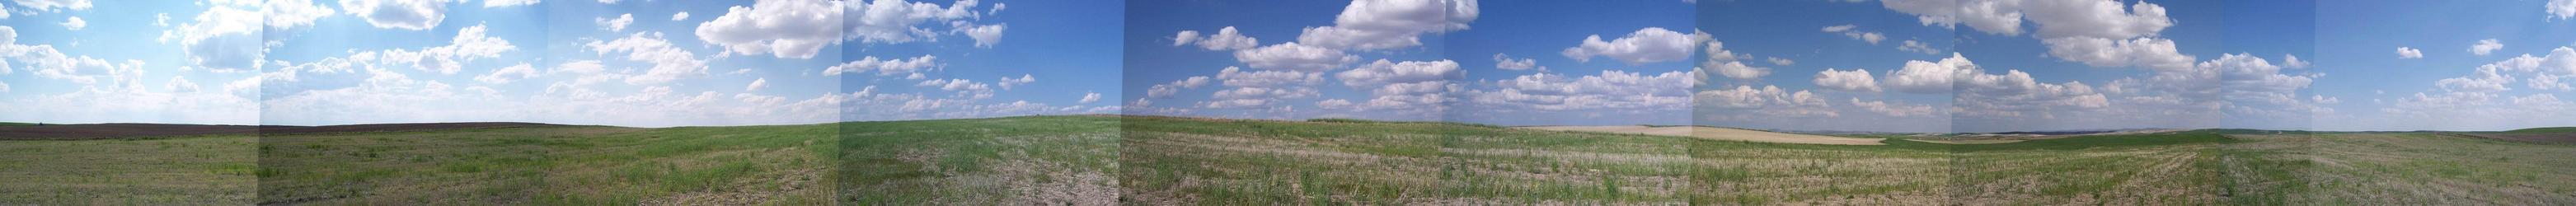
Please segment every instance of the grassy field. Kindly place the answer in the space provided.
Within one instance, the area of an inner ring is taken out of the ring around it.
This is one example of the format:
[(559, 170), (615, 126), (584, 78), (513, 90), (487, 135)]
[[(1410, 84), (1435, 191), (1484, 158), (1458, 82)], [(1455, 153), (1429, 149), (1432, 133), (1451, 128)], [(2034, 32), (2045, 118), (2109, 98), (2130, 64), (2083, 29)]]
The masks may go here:
[(256, 138), (248, 136), (210, 136), (158, 139), (112, 140), (76, 140), (0, 141), (0, 205), (249, 205), (255, 197)]
[(0, 142), (0, 205), (199, 204), (240, 205), (468, 204), (599, 205), (1213, 205), (1268, 204), (1333, 205), (1439, 204), (1494, 205), (2576, 205), (2576, 158), (2576, 145), (2512, 142), (2447, 133), (2322, 133), (2219, 130), (2042, 139), (2000, 144), (1938, 144), (1893, 137), (1877, 145), (1816, 145), (1726, 141), (1662, 136), (1526, 130), (1473, 124), (1350, 120), (1289, 121), (1097, 116), (1023, 117), (770, 126), (651, 128), (555, 126), (398, 132), (20, 141)]
[(842, 195), (841, 203), (860, 205), (1112, 205), (1117, 201), (1118, 137), (1117, 118), (1097, 116), (1042, 116), (1033, 117), (885, 122), (857, 122), (843, 128), (843, 154), (839, 172), (848, 179), (840, 183)]
[(657, 205), (819, 205), (830, 200), (829, 155), (838, 152), (830, 137), (837, 127), (825, 125), (730, 127), (693, 127), (650, 129), (578, 126), (448, 130), (444, 131), (271, 136), (260, 139), (259, 203), (331, 205), (358, 204), (440, 204)]

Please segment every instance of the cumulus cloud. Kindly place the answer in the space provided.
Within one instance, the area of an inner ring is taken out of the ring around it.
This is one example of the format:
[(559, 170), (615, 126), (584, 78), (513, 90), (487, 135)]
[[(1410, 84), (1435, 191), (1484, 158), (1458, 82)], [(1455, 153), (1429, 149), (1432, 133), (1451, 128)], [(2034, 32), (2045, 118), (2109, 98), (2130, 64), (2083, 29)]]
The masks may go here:
[(1251, 49), (1258, 45), (1258, 39), (1242, 35), (1235, 27), (1230, 26), (1219, 29), (1217, 33), (1211, 35), (1201, 36), (1199, 31), (1191, 30), (1186, 30), (1178, 32), (1174, 38), (1175, 42), (1173, 46), (1180, 46), (1192, 44), (1194, 43), (1200, 47), (1207, 50), (1236, 50)]
[(1884, 85), (1896, 91), (1912, 93), (1946, 93), (1951, 92), (1953, 80), (1980, 70), (1973, 62), (1965, 58), (1961, 54), (1953, 53), (1953, 56), (1934, 62), (1915, 60), (1907, 62), (1902, 69), (1889, 73)]
[(2311, 62), (2301, 60), (2301, 59), (2294, 55), (2285, 54), (2284, 57), (2282, 66), (2286, 68), (2295, 69), (2304, 69), (2313, 66)]
[(1883, 89), (1879, 86), (1871, 73), (1864, 69), (1857, 69), (1846, 71), (1840, 71), (1830, 68), (1820, 72), (1814, 77), (1814, 83), (1819, 86), (1824, 88), (1844, 91), (1865, 92), (1879, 92)]
[(610, 41), (599, 41), (595, 40), (584, 45), (587, 50), (593, 51), (600, 55), (608, 55), (612, 53), (624, 53), (624, 60), (653, 64), (653, 66), (642, 74), (624, 78), (626, 83), (634, 85), (648, 85), (665, 83), (684, 78), (705, 75), (708, 62), (697, 57), (694, 53), (675, 47), (665, 39), (661, 33), (655, 32), (650, 35), (638, 33)]
[(1179, 90), (1186, 89), (1195, 89), (1207, 85), (1211, 79), (1204, 76), (1195, 76), (1177, 80), (1170, 83), (1154, 85), (1148, 88), (1148, 98), (1164, 98), (1176, 94)]
[(1348, 5), (1336, 17), (1333, 26), (1311, 27), (1305, 28), (1297, 39), (1299, 43), (1327, 48), (1354, 50), (1373, 50), (1403, 48), (1421, 45), (1419, 36), (1425, 33), (1439, 33), (1469, 29), (1468, 25), (1479, 16), (1479, 7), (1476, 0), (1358, 0)]
[(1587, 63), (1593, 56), (1607, 57), (1631, 64), (1639, 64), (1679, 60), (1689, 58), (1692, 46), (1699, 40), (1693, 35), (1677, 32), (1658, 27), (1649, 27), (1631, 33), (1626, 36), (1608, 41), (1603, 41), (1599, 35), (1588, 36), (1577, 46), (1564, 49), (1559, 54)]
[(1924, 53), (1925, 54), (1936, 54), (1940, 53), (1940, 50), (1936, 48), (1932, 48), (1929, 44), (1924, 43), (1913, 40), (1905, 40), (1896, 48), (1900, 51)]
[(1882, 101), (1862, 101), (1856, 98), (1849, 100), (1850, 104), (1871, 112), (1893, 117), (1912, 117), (1929, 116), (1936, 113), (1935, 108), (1929, 105), (1916, 105), (1886, 102)]
[(883, 59), (873, 56), (869, 56), (826, 68), (822, 73), (827, 76), (833, 76), (848, 73), (854, 74), (872, 71), (876, 71), (878, 76), (909, 75), (928, 70), (935, 70), (940, 68), (944, 65), (936, 61), (936, 56), (930, 55), (924, 55), (919, 57), (907, 58), (887, 58)]
[[(330, 7), (316, 4), (308, 0), (270, 0), (260, 4), (261, 12), (265, 17), (265, 25), (273, 29), (291, 29), (295, 27), (310, 25), (318, 19), (330, 16), (337, 12)], [(200, 22), (206, 18), (201, 15)], [(529, 0), (530, 4), (536, 0)]]
[(2499, 73), (2495, 67), (2481, 67), (2469, 76), (2442, 79), (2437, 81), (2436, 85), (2444, 89), (2452, 91), (2469, 92), (2494, 92), (2510, 90), (2505, 84), (2515, 81), (2511, 76)]
[[(1270, 87), (1303, 86), (1319, 84), (1323, 81), (1323, 73), (1315, 73), (1285, 70), (1272, 70), (1246, 71), (1237, 67), (1226, 67), (1215, 77), (1223, 85), (1231, 87)], [(1198, 84), (1204, 84), (1203, 79), (1193, 77), (1177, 83), (1185, 83), (1189, 84), (1187, 88), (1193, 88)]]
[(1934, 25), (1953, 28), (1961, 24), (1965, 24), (1979, 31), (2001, 35), (2020, 35), (2023, 14), (2019, 11), (2020, 0), (1882, 0), (1882, 7), (1904, 13), (1916, 15), (1921, 25)]
[(15, 0), (16, 6), (39, 11), (54, 12), (66, 9), (71, 10), (86, 10), (92, 8), (93, 6), (90, 0)]
[(1415, 61), (1393, 62), (1386, 60), (1379, 60), (1373, 63), (1362, 65), (1355, 69), (1336, 73), (1335, 78), (1342, 80), (1345, 85), (1357, 90), (1364, 90), (1380, 96), (1393, 95), (1409, 95), (1444, 91), (1448, 85), (1448, 80), (1464, 77), (1464, 71), (1456, 62), (1448, 60), (1432, 61)]
[(1805, 90), (1792, 91), (1773, 86), (1754, 87), (1742, 85), (1730, 88), (1700, 91), (1694, 94), (1694, 105), (1717, 113), (1739, 115), (1752, 115), (1768, 117), (1838, 117), (1841, 113), (1829, 109), (1830, 103), (1821, 96)]
[(1510, 70), (1514, 71), (1527, 70), (1535, 68), (1545, 72), (1546, 68), (1536, 65), (1535, 59), (1525, 58), (1514, 59), (1505, 54), (1498, 53), (1494, 55), (1493, 60), (1496, 61), (1496, 68), (1504, 70)]
[(1678, 71), (1651, 74), (1613, 70), (1605, 70), (1598, 74), (1578, 77), (1546, 73), (1531, 74), (1492, 82), (1493, 88), (1467, 91), (1463, 94), (1469, 103), (1483, 107), (1506, 110), (1555, 111), (1605, 109), (1615, 109), (1641, 111), (1674, 111), (1686, 109), (1691, 100), (1690, 89), (1696, 72)]
[(1795, 61), (1790, 59), (1774, 57), (1764, 57), (1767, 61), (1774, 65), (1785, 66), (1795, 65)]
[(441, 23), (445, 17), (447, 4), (453, 0), (341, 0), (340, 4), (347, 14), (362, 18), (371, 25), (380, 28), (412, 30), (426, 30), (434, 27)]
[(1094, 92), (1088, 93), (1083, 97), (1076, 103), (1087, 104), (1096, 102), (1101, 99), (1101, 94)]
[(2396, 53), (2400, 59), (2418, 59), (2423, 58), (2423, 54), (2420, 50), (2412, 48), (2406, 47), (2397, 47)]
[(540, 0), (484, 0), (484, 4), (481, 6), (488, 8), (518, 6), (533, 5), (540, 2)]
[[(842, 39), (854, 39), (866, 43), (902, 43), (920, 40), (936, 40), (939, 34), (935, 30), (922, 26), (930, 22), (941, 22), (979, 19), (983, 15), (975, 11), (980, 2), (975, 0), (961, 0), (944, 7), (937, 4), (899, 0), (881, 0), (867, 1), (863, 0), (842, 3), (841, 12), (852, 16), (846, 22), (836, 18), (830, 18), (845, 27)], [(796, 27), (813, 28), (812, 24), (792, 24)], [(804, 1), (797, 4), (820, 4), (820, 1)], [(777, 25), (784, 27), (790, 25)]]
[(522, 79), (533, 78), (541, 74), (531, 65), (526, 63), (523, 63), (507, 67), (496, 70), (492, 73), (475, 77), (474, 80), (490, 84), (506, 84), (515, 80)]
[(186, 79), (185, 76), (174, 76), (164, 87), (166, 91), (177, 93), (194, 93), (200, 90), (200, 85), (193, 83)]
[(1036, 81), (1033, 77), (1033, 75), (1024, 74), (1023, 76), (1016, 78), (1002, 77), (997, 83), (1002, 89), (1008, 90), (1020, 85), (1025, 85)]
[(766, 87), (767, 85), (765, 78), (759, 78), (747, 85), (745, 89), (746, 92), (757, 91)]
[[(694, 32), (703, 41), (726, 48), (725, 54), (740, 54), (749, 55), (770, 54), (779, 58), (810, 59), (828, 45), (837, 44), (844, 32), (835, 27), (815, 25), (842, 25), (844, 11), (838, 8), (844, 3), (812, 0), (775, 0), (758, 2), (749, 7), (738, 6), (730, 7), (725, 14), (698, 25)], [(874, 16), (859, 17), (861, 21), (876, 20)], [(862, 13), (862, 15), (901, 15), (895, 14)], [(885, 0), (879, 4), (901, 1)], [(973, 4), (970, 0), (960, 4)]]
[(1741, 80), (1750, 80), (1769, 75), (1771, 71), (1769, 68), (1749, 66), (1739, 61), (1732, 61), (1703, 66), (1706, 68), (1714, 71), (1726, 77)]
[(1882, 33), (1874, 32), (1868, 32), (1857, 30), (1857, 25), (1844, 24), (1846, 25), (1830, 26), (1822, 28), (1822, 32), (1829, 33), (1838, 33), (1856, 40), (1861, 40), (1873, 44), (1877, 44), (1886, 38)]
[(2544, 7), (2550, 19), (2567, 19), (2576, 18), (2576, 0), (2550, 0)]
[(977, 47), (989, 48), (995, 45), (1000, 41), (1007, 26), (1003, 24), (979, 25), (959, 21), (951, 23), (953, 28), (952, 33), (961, 33), (967, 35), (970, 39), (974, 40)]
[(607, 18), (595, 18), (594, 22), (599, 25), (601, 29), (614, 32), (621, 31), (629, 25), (633, 23), (634, 20), (631, 14), (622, 14), (613, 19)]
[(690, 17), (690, 13), (686, 12), (676, 12), (671, 16), (670, 20), (675, 21), (680, 21), (688, 19)]
[(1244, 63), (1251, 68), (1277, 70), (1291, 70), (1305, 72), (1322, 72), (1332, 70), (1357, 61), (1359, 57), (1346, 54), (1340, 50), (1322, 47), (1304, 45), (1296, 42), (1286, 43), (1250, 49), (1236, 51), (1234, 55), (1237, 60)]
[(2504, 45), (2497, 39), (2485, 39), (2479, 41), (2468, 49), (2472, 54), (2479, 55), (2487, 55), (2496, 50), (2501, 49)]
[(59, 24), (68, 30), (76, 31), (84, 29), (88, 25), (86, 21), (80, 18), (75, 16), (76, 17), (68, 17), (66, 21)]
[(2097, 67), (2119, 67), (2134, 66), (2160, 70), (2188, 69), (2196, 57), (2180, 54), (2173, 41), (2159, 38), (2140, 38), (2123, 40), (2083, 37), (2069, 37), (2043, 40), (2049, 47), (2049, 55), (2063, 59)]

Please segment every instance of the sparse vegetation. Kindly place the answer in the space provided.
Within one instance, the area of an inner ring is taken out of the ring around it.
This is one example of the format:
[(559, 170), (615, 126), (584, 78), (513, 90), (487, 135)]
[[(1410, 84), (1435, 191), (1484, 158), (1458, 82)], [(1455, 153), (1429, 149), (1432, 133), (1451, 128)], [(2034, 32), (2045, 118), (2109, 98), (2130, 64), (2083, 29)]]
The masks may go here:
[(2082, 136), (1987, 144), (1937, 144), (1891, 136), (1880, 145), (1816, 145), (1586, 132), (1557, 132), (1442, 123), (1317, 120), (1289, 121), (1093, 116), (1040, 116), (1003, 118), (733, 127), (636, 128), (559, 126), (280, 135), (0, 141), (0, 200), (0, 204), (70, 205), (273, 204), (802, 205), (835, 204), (880, 205), (964, 204), (969, 205), (1167, 205), (1216, 204), (1383, 205), (1387, 204), (1570, 205), (2220, 205), (2576, 205), (2576, 159), (2549, 158), (2576, 152), (2576, 145), (2511, 141), (2448, 133), (2330, 133), (2210, 130), (2144, 134)]

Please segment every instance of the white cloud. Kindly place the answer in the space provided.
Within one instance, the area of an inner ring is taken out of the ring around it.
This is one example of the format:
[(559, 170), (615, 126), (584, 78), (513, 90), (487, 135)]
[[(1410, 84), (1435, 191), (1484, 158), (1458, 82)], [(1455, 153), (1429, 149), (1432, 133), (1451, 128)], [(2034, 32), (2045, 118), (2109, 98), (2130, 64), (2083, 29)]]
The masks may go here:
[(1036, 81), (1032, 75), (1024, 74), (1023, 76), (1015, 79), (1015, 78), (1004, 77), (996, 82), (1002, 89), (1008, 90), (1020, 85), (1025, 85)]
[(16, 6), (39, 11), (53, 12), (65, 9), (72, 10), (86, 10), (92, 8), (93, 6), (90, 0), (15, 0)]
[(1846, 71), (1840, 71), (1831, 68), (1820, 72), (1814, 77), (1814, 83), (1820, 87), (1837, 90), (1861, 92), (1879, 92), (1883, 90), (1879, 85), (1871, 73), (1864, 69), (1857, 69)]
[(642, 74), (625, 78), (626, 83), (636, 85), (662, 84), (683, 78), (704, 75), (708, 64), (690, 52), (675, 47), (663, 38), (661, 33), (656, 32), (649, 36), (644, 33), (638, 33), (610, 41), (593, 41), (585, 44), (585, 48), (601, 55), (607, 55), (611, 53), (624, 53), (624, 60), (648, 63), (655, 65)]
[(2442, 79), (2437, 81), (2436, 85), (2447, 90), (2461, 92), (2494, 92), (2511, 90), (2504, 85), (2514, 81), (2510, 75), (2500, 74), (2495, 67), (2481, 67), (2469, 76)]
[(688, 19), (690, 17), (690, 13), (686, 12), (677, 12), (672, 15), (670, 19), (673, 21), (680, 21)]
[[(238, 9), (231, 6), (215, 6), (197, 15), (192, 22), (181, 24), (164, 32), (156, 41), (167, 43), (175, 41), (182, 47), (193, 65), (200, 67), (220, 69), (256, 69), (265, 53), (260, 50), (263, 37), (257, 33), (262, 31), (263, 19), (276, 16), (263, 17), (262, 12)], [(269, 28), (278, 28), (280, 22), (268, 22)], [(280, 12), (266, 15), (288, 15)]]
[(341, 0), (340, 5), (345, 9), (347, 13), (364, 19), (373, 26), (380, 28), (412, 30), (427, 30), (439, 25), (445, 17), (447, 4), (452, 0)]
[(496, 70), (492, 73), (475, 77), (474, 80), (490, 84), (506, 84), (515, 80), (533, 78), (541, 74), (531, 65), (526, 63), (522, 63), (512, 66), (506, 67)]
[(1007, 25), (1000, 24), (984, 25), (977, 25), (961, 22), (953, 22), (954, 33), (963, 33), (975, 41), (975, 46), (989, 48), (998, 43), (1002, 37)]
[(1180, 90), (1185, 89), (1195, 89), (1206, 85), (1210, 82), (1210, 78), (1203, 76), (1193, 76), (1165, 84), (1160, 84), (1149, 87), (1147, 98), (1162, 98), (1174, 95)]
[(1862, 40), (1871, 44), (1877, 44), (1886, 38), (1883, 34), (1876, 32), (1868, 32), (1857, 30), (1857, 25), (1845, 24), (1846, 25), (1830, 26), (1822, 28), (1821, 31), (1827, 33), (1839, 33), (1855, 40)]
[(1234, 53), (1237, 60), (1244, 63), (1251, 68), (1277, 70), (1292, 70), (1304, 72), (1323, 72), (1339, 68), (1344, 65), (1358, 61), (1358, 56), (1348, 55), (1339, 50), (1321, 47), (1309, 46), (1294, 42), (1286, 43), (1244, 50), (1239, 50)]
[(484, 4), (481, 6), (488, 8), (503, 7), (520, 6), (533, 5), (539, 3), (541, 0), (484, 0)]
[(2022, 10), (2030, 21), (2038, 26), (2036, 36), (2043, 39), (2070, 37), (2088, 37), (2114, 39), (2126, 39), (2143, 36), (2151, 36), (2174, 24), (2173, 20), (2167, 17), (2165, 9), (2157, 4), (2147, 3), (2142, 1), (2128, 6), (2126, 11), (2118, 1), (2021, 1)]
[(2397, 47), (2396, 54), (2402, 59), (2418, 59), (2423, 58), (2423, 54), (2420, 50), (2412, 48), (2406, 47)]
[(1684, 110), (1691, 104), (1690, 89), (1696, 72), (1676, 71), (1650, 75), (1646, 74), (1613, 70), (1605, 70), (1597, 75), (1575, 77), (1546, 73), (1531, 74), (1492, 82), (1495, 88), (1487, 90), (1469, 90), (1464, 95), (1469, 103), (1494, 109), (1553, 111), (1604, 109), (1620, 109), (1642, 111), (1673, 111)]
[(2550, 0), (2544, 7), (2551, 19), (2576, 19), (2576, 0)]
[(2571, 76), (2544, 74), (2537, 74), (2530, 78), (2527, 84), (2530, 88), (2541, 90), (2570, 91), (2571, 87), (2569, 83), (2560, 81), (2561, 78), (2566, 78)]
[(167, 91), (175, 93), (194, 93), (200, 90), (200, 85), (193, 83), (186, 79), (185, 76), (174, 76), (164, 87)]
[(1657, 27), (1649, 27), (1631, 33), (1615, 40), (1603, 41), (1599, 35), (1590, 35), (1577, 46), (1564, 49), (1559, 53), (1565, 56), (1587, 63), (1593, 56), (1607, 57), (1631, 64), (1640, 64), (1678, 60), (1690, 58), (1692, 45), (1698, 41), (1694, 36)]
[(4, 82), (0, 82), (0, 93), (3, 93), (10, 92), (10, 86)]
[(1838, 112), (1818, 109), (1831, 106), (1827, 100), (1809, 91), (1790, 91), (1774, 86), (1765, 86), (1758, 88), (1740, 85), (1732, 88), (1700, 91), (1695, 94), (1695, 106), (1706, 107), (1719, 110), (1739, 111), (1743, 110), (1764, 111), (1795, 111), (1786, 113), (1771, 113), (1767, 115), (1778, 117), (1839, 116)]
[(1220, 29), (1216, 34), (1204, 36), (1200, 36), (1198, 31), (1192, 30), (1186, 30), (1178, 32), (1174, 38), (1175, 42), (1173, 46), (1180, 46), (1195, 43), (1200, 47), (1207, 50), (1234, 50), (1251, 49), (1258, 45), (1257, 39), (1240, 34), (1238, 30), (1234, 27), (1229, 26)]
[(1964, 23), (1977, 30), (2000, 35), (2020, 35), (2023, 14), (2018, 10), (2020, 0), (1881, 0), (1883, 7), (1904, 13), (1917, 15), (1921, 25), (1936, 25), (1953, 28), (1957, 25)]
[[(978, 19), (983, 15), (974, 11), (979, 4), (977, 0), (961, 0), (944, 7), (935, 4), (900, 0), (874, 0), (873, 2), (862, 0), (842, 3), (842, 13), (851, 16), (846, 22), (832, 17), (846, 28), (841, 39), (855, 39), (865, 43), (902, 43), (920, 40), (936, 40), (938, 32), (918, 26), (928, 22)], [(797, 24), (793, 27), (817, 28), (809, 24)], [(817, 1), (808, 1), (802, 3), (820, 3)]]
[(745, 89), (746, 92), (757, 91), (766, 87), (767, 87), (767, 83), (765, 78), (759, 78), (754, 81), (748, 84)]
[(68, 17), (66, 21), (60, 24), (68, 30), (76, 31), (84, 29), (88, 25), (86, 21), (80, 18), (75, 16), (76, 17)]
[(2476, 55), (2487, 55), (2496, 50), (2501, 49), (2504, 45), (2500, 43), (2497, 39), (2486, 39), (2478, 41), (2467, 50)]
[(877, 71), (879, 76), (886, 76), (916, 74), (922, 71), (939, 69), (944, 65), (936, 61), (936, 56), (930, 55), (924, 55), (919, 57), (907, 58), (894, 58), (882, 59), (872, 56), (864, 57), (860, 59), (829, 67), (824, 70), (823, 74), (827, 76), (839, 75), (845, 73), (859, 73), (871, 71)]
[(1357, 68), (1337, 73), (1335, 78), (1342, 80), (1345, 85), (1357, 90), (1363, 90), (1379, 96), (1420, 94), (1444, 91), (1448, 80), (1463, 78), (1464, 72), (1456, 62), (1448, 60), (1432, 61), (1416, 61), (1392, 62), (1382, 59), (1373, 63), (1362, 65)]
[(1708, 65), (1704, 67), (1715, 71), (1723, 76), (1735, 79), (1744, 80), (1758, 79), (1771, 73), (1770, 68), (1754, 67), (1744, 64), (1739, 61), (1731, 61), (1712, 65)]
[(1327, 48), (1357, 50), (1373, 50), (1402, 48), (1420, 45), (1419, 36), (1424, 33), (1439, 33), (1468, 29), (1468, 24), (1479, 16), (1477, 0), (1357, 0), (1348, 5), (1336, 17), (1334, 26), (1306, 27), (1298, 38), (1299, 43)]
[(2313, 66), (2311, 62), (2301, 60), (2301, 59), (2294, 55), (2285, 54), (2282, 66), (2286, 68), (2295, 69), (2304, 69)]
[[(334, 15), (336, 11), (329, 7), (313, 3), (309, 0), (268, 0), (261, 5), (261, 12), (265, 17), (265, 24), (269, 27), (275, 29), (290, 29), (295, 27), (311, 25), (318, 19)], [(204, 18), (200, 17), (202, 23)]]
[(634, 20), (631, 14), (622, 14), (617, 18), (612, 19), (606, 18), (595, 18), (594, 22), (599, 25), (602, 30), (606, 30), (614, 32), (621, 31), (629, 25), (633, 23)]
[(2068, 37), (2042, 40), (2049, 46), (2049, 55), (2065, 60), (2077, 62), (2096, 67), (2119, 67), (2134, 66), (2160, 70), (2170, 70), (2189, 69), (2195, 57), (2178, 53), (2173, 40), (2156, 38), (2141, 38), (2122, 40), (2087, 37)]
[(1538, 68), (1542, 71), (1547, 70), (1542, 67), (1536, 65), (1535, 59), (1524, 58), (1518, 59), (1510, 58), (1507, 54), (1497, 53), (1493, 58), (1496, 62), (1496, 68), (1504, 70), (1508, 70), (1517, 71)]
[(1772, 64), (1780, 66), (1787, 66), (1794, 65), (1797, 63), (1793, 60), (1784, 58), (1772, 57), (1765, 57), (1766, 60)]
[(1096, 102), (1101, 99), (1101, 95), (1099, 93), (1093, 92), (1091, 93), (1087, 93), (1084, 97), (1080, 99), (1077, 103), (1083, 104), (1087, 104)]
[[(729, 8), (727, 13), (697, 26), (694, 34), (708, 43), (726, 48), (725, 55), (738, 54), (752, 55), (769, 54), (781, 58), (808, 59), (814, 57), (827, 46), (838, 43), (843, 31), (833, 27), (815, 25), (842, 25), (844, 10), (837, 9), (842, 3), (811, 0), (775, 0), (771, 1), (759, 1), (750, 7), (736, 6)], [(871, 17), (862, 17), (863, 21)]]
[(1884, 85), (1895, 91), (1914, 93), (1946, 93), (1951, 92), (1953, 80), (1980, 70), (1973, 62), (1965, 58), (1961, 54), (1953, 53), (1952, 57), (1943, 59), (1936, 63), (1918, 60), (1908, 61), (1902, 69), (1888, 74)]
[(1910, 117), (1929, 116), (1937, 112), (1931, 105), (1915, 105), (1877, 101), (1862, 101), (1856, 98), (1849, 100), (1851, 104), (1859, 107), (1865, 110), (1884, 115), (1894, 117)]
[(1901, 51), (1924, 53), (1925, 54), (1936, 54), (1940, 53), (1940, 49), (1933, 48), (1928, 44), (1912, 40), (1905, 40), (1897, 49)]
[[(1323, 79), (1322, 73), (1316, 72), (1304, 72), (1289, 70), (1276, 70), (1244, 71), (1237, 67), (1226, 67), (1216, 77), (1223, 85), (1233, 87), (1277, 87), (1313, 85), (1321, 83)], [(1188, 83), (1187, 88), (1194, 88), (1196, 84), (1202, 84), (1201, 79), (1195, 77), (1178, 83)]]

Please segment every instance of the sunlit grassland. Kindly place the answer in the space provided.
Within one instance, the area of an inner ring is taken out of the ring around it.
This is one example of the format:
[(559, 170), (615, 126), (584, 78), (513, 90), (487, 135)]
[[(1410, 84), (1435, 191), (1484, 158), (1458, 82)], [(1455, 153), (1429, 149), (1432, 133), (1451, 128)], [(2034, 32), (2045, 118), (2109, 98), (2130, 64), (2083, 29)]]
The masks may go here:
[(358, 204), (505, 204), (592, 205), (679, 204), (770, 205), (817, 204), (830, 200), (827, 155), (836, 151), (827, 137), (836, 130), (831, 124), (811, 125), (735, 127), (693, 127), (650, 129), (578, 126), (306, 135), (274, 135), (261, 138), (260, 203), (331, 205)]
[(256, 138), (248, 136), (211, 136), (157, 139), (0, 141), (0, 205), (246, 205), (252, 203), (256, 188), (254, 182)]
[(1119, 181), (1115, 175), (1119, 168), (1118, 118), (1103, 116), (1035, 116), (1004, 118), (845, 123), (840, 133), (843, 150), (838, 172), (846, 179), (840, 182), (841, 203), (863, 205), (1102, 205), (1117, 203)]

